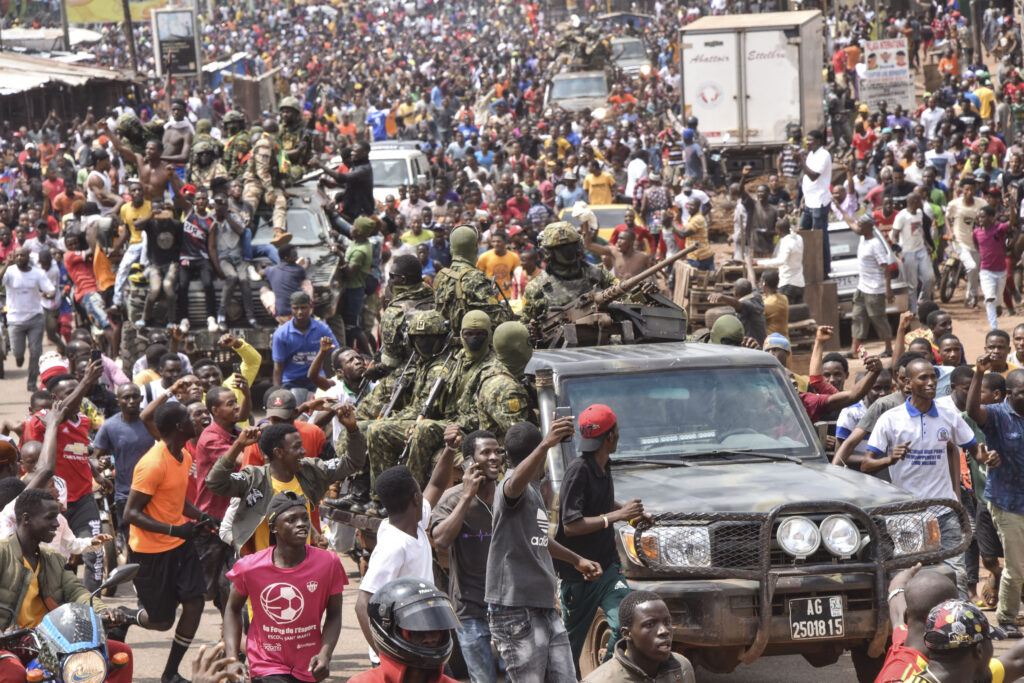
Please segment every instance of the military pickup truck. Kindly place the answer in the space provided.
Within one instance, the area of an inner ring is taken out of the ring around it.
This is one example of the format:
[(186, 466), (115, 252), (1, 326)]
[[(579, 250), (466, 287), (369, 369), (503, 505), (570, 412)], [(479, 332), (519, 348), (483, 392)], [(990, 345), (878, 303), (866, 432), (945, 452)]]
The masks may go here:
[[(288, 188), (287, 225), (300, 262), (305, 266), (308, 278), (313, 284), (314, 315), (332, 326), (336, 336), (343, 333), (343, 327), (334, 329), (341, 322), (335, 315), (341, 291), (337, 278), (338, 257), (329, 247), (335, 241), (331, 234), (330, 200), (316, 181), (309, 181)], [(188, 313), (192, 330), (186, 335), (181, 349), (193, 359), (208, 357), (223, 365), (224, 373), (229, 372), (229, 364), (237, 361), (237, 355), (216, 345), (221, 332), (210, 333), (206, 327), (206, 309), (205, 296), (201, 283), (196, 279), (190, 283), (188, 298)], [(260, 301), (260, 291), (267, 283), (262, 280), (250, 284), (257, 324), (256, 328), (247, 327), (239, 293), (229, 306), (226, 321), (229, 332), (244, 339), (262, 353), (269, 363), (272, 335), (278, 324)], [(122, 330), (122, 356), (128, 368), (145, 352), (149, 329), (141, 330), (127, 323)], [(149, 284), (129, 282), (127, 298), (129, 318), (133, 322), (141, 316)], [(254, 220), (253, 245), (268, 244), (273, 234), (269, 210), (262, 206)], [(166, 316), (162, 299), (155, 311), (156, 317), (178, 321), (175, 315)], [(223, 281), (215, 280), (214, 285), (218, 303)], [(258, 265), (270, 265), (267, 259), (257, 258), (252, 261)]]
[[(816, 667), (834, 663), (845, 650), (852, 650), (857, 668), (883, 653), (888, 632), (887, 583), (893, 572), (920, 562), (928, 566), (964, 551), (971, 537), (967, 515), (957, 502), (920, 499), (880, 479), (829, 464), (786, 371), (769, 354), (735, 347), (674, 342), (535, 351), (526, 373), (535, 377), (542, 426), (546, 432), (555, 411), (576, 415), (592, 403), (606, 403), (616, 412), (621, 437), (610, 462), (617, 500), (641, 499), (652, 520), (616, 525), (617, 551), (631, 588), (654, 591), (664, 598), (672, 613), (674, 648), (702, 667), (724, 674), (763, 655), (800, 654)], [(547, 472), (556, 520), (558, 492), (566, 467), (580, 452), (569, 440), (548, 453)], [(584, 673), (595, 667), (610, 634), (602, 612), (591, 626), (581, 662)], [(959, 516), (964, 539), (955, 548), (941, 548), (937, 517), (951, 511)]]

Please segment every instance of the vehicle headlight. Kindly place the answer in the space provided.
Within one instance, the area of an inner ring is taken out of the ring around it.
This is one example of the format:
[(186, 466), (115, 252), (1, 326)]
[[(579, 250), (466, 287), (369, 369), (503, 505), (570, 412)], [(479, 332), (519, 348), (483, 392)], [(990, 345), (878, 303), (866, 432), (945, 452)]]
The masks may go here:
[(77, 683), (101, 683), (105, 680), (107, 673), (106, 662), (102, 654), (95, 649), (82, 652), (74, 653), (65, 659), (62, 669), (62, 680), (67, 681), (73, 681)]
[(640, 67), (640, 72), (645, 76), (649, 75), (652, 69), (650, 65), (649, 64), (645, 64)]
[(894, 556), (899, 556), (936, 550), (941, 547), (939, 530), (937, 520), (924, 518), (919, 514), (899, 514), (885, 517), (886, 529), (893, 543), (893, 550)]
[(805, 517), (796, 516), (784, 519), (780, 524), (777, 533), (777, 540), (784, 551), (798, 559), (803, 559), (815, 552), (820, 545), (821, 537), (818, 527), (809, 519)]
[(823, 544), (832, 554), (843, 558), (850, 557), (859, 550), (862, 536), (855, 524), (848, 518), (842, 515), (832, 515), (823, 520), (819, 528)]
[[(703, 526), (661, 526), (649, 529), (643, 533), (638, 547), (634, 546), (633, 530), (621, 534), (629, 555), (642, 553), (647, 564), (656, 567), (668, 568), (711, 567), (711, 553), (710, 534), (708, 528)], [(637, 556), (637, 564), (642, 563)]]

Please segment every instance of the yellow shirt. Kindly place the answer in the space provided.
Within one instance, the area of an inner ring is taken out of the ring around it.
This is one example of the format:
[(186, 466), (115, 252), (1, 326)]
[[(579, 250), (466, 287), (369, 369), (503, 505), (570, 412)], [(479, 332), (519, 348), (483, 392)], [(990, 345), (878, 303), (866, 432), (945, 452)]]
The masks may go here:
[(514, 271), (520, 264), (519, 256), (509, 249), (504, 255), (499, 256), (492, 250), (486, 250), (478, 259), (476, 266), (489, 278), (493, 278), (506, 298), (510, 298), (512, 294), (512, 275)]
[(692, 230), (694, 234), (688, 235), (687, 240), (693, 240), (699, 248), (692, 252), (690, 258), (700, 260), (713, 257), (714, 253), (710, 245), (708, 231), (708, 226), (705, 218), (702, 214), (698, 213), (693, 215), (686, 221), (685, 226), (688, 230)]
[(592, 205), (600, 205), (613, 203), (613, 188), (615, 184), (614, 178), (608, 172), (602, 172), (596, 175), (588, 174), (584, 180), (584, 189), (588, 194), (589, 199), (588, 203)]
[(154, 370), (149, 368), (145, 368), (133, 377), (133, 383), (143, 388), (147, 384), (161, 378), (161, 376)]
[(994, 105), (995, 99), (994, 91), (990, 88), (983, 86), (974, 90), (974, 95), (979, 98), (981, 105), (979, 111), (979, 115), (984, 119), (990, 119), (992, 115), (992, 109)]
[[(270, 547), (270, 535), (269, 526), (265, 517), (255, 531), (253, 538), (256, 552)], [(300, 496), (305, 496), (297, 478), (293, 477), (292, 481), (286, 482), (282, 482), (271, 477), (271, 481), (274, 495), (283, 491), (291, 491)], [(307, 511), (312, 516), (312, 512), (307, 501)]]
[(786, 296), (776, 293), (764, 297), (764, 316), (766, 324), (766, 329), (768, 334), (779, 333), (788, 338), (788, 326), (789, 304)]
[(38, 576), (37, 571), (32, 569), (27, 559), (23, 558), (24, 566), (31, 572), (31, 578), (18, 618), (18, 628), (34, 628), (38, 626), (48, 611), (39, 594)]
[(120, 210), (120, 218), (126, 225), (130, 233), (129, 244), (136, 244), (142, 242), (142, 233), (135, 226), (134, 221), (149, 217), (152, 214), (150, 201), (145, 200), (141, 207), (135, 208), (131, 202), (123, 204)]

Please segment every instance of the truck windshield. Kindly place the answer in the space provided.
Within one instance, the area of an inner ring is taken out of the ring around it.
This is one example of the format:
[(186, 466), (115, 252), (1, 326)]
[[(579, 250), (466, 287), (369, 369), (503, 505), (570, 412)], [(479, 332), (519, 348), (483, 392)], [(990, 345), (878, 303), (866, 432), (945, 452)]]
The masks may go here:
[(617, 415), (620, 437), (613, 459), (644, 458), (660, 455), (689, 457), (729, 450), (749, 450), (807, 457), (816, 455), (815, 442), (806, 427), (806, 420), (798, 419), (802, 406), (785, 386), (786, 378), (777, 368), (748, 368), (674, 370), (593, 377), (569, 377), (564, 383), (564, 391), (573, 415), (578, 416), (591, 403), (606, 403)]
[(829, 236), (830, 260), (835, 261), (856, 258), (858, 246), (859, 246), (860, 236), (849, 229), (842, 229), (838, 230), (829, 230)]
[(606, 97), (608, 92), (604, 76), (594, 76), (592, 77), (581, 77), (554, 81), (550, 93), (550, 99), (555, 100), (563, 100), (593, 97)]
[(617, 54), (621, 49), (622, 53), (619, 59), (623, 60), (630, 59), (646, 59), (647, 55), (643, 43), (640, 41), (627, 40), (629, 41), (618, 41), (613, 43), (613, 53)]
[(409, 184), (413, 181), (409, 176), (406, 159), (402, 158), (394, 159), (370, 159), (373, 175), (374, 187), (396, 187)]

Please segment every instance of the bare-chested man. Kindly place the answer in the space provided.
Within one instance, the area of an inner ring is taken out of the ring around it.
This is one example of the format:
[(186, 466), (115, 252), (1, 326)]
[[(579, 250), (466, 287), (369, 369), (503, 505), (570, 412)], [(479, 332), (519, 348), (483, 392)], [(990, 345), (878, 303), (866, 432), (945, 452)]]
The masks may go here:
[(185, 167), (191, 156), (191, 147), (194, 135), (194, 129), (185, 116), (186, 112), (186, 103), (180, 99), (174, 99), (170, 105), (171, 120), (166, 123), (163, 138), (164, 153), (163, 160), (173, 165), (180, 178), (184, 179)]
[(127, 163), (135, 165), (138, 169), (140, 181), (143, 187), (145, 199), (151, 201), (158, 199), (166, 199), (168, 190), (176, 196), (180, 194), (180, 190), (183, 184), (174, 166), (164, 160), (164, 144), (159, 140), (150, 140), (146, 143), (145, 156), (141, 159), (112, 132), (106, 132), (120, 155)]

